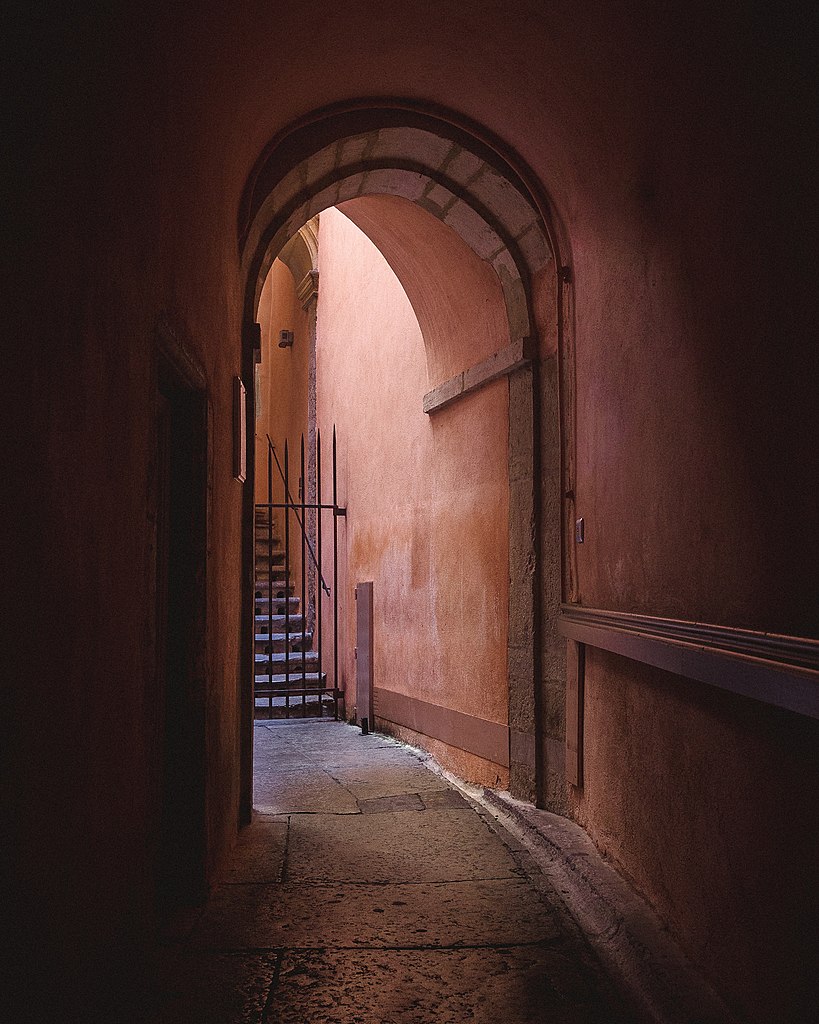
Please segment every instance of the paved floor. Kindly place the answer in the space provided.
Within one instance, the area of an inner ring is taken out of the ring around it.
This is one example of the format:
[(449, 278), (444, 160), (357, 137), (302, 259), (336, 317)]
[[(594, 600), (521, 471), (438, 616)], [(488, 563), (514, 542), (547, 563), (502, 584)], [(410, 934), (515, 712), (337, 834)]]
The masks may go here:
[(160, 993), (146, 1019), (155, 1024), (523, 1024), (625, 1024), (600, 967), (527, 853), (490, 818), (425, 766), (418, 753), (381, 735), (362, 736), (358, 728), (327, 722), (259, 722), (256, 727), (256, 820), (241, 836), (232, 869), (182, 941), (162, 952)]

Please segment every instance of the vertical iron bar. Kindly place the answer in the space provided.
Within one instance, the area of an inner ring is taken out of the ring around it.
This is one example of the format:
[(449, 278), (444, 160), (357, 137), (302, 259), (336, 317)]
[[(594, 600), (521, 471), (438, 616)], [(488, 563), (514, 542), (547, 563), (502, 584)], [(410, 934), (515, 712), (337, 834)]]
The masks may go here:
[(334, 581), (333, 596), (333, 647), (334, 669), (334, 687), (333, 691), (334, 707), (334, 719), (338, 721), (338, 699), (339, 689), (338, 666), (338, 530), (337, 460), (336, 428), (334, 424), (333, 431), (332, 462), (333, 494), (333, 577)]
[(306, 690), (307, 686), (306, 669), (306, 631), (305, 627), (306, 617), (306, 575), (307, 571), (306, 550), (306, 504), (305, 455), (304, 436), (302, 433), (301, 438), (300, 466), (301, 476), (301, 521), (302, 531), (301, 568), (301, 601), (300, 605), (301, 619), (302, 688), (302, 718), (306, 718)]
[[(322, 536), (321, 477), (321, 437), (320, 428), (316, 429), (316, 466), (317, 520), (317, 545), (318, 579), (317, 611), (315, 628), (317, 632), (317, 640), (316, 645), (318, 656), (318, 688), (323, 689), (322, 662), (322, 593), (323, 589)], [(319, 693), (319, 707), (320, 717), (323, 717), (323, 693)]]
[(289, 459), (288, 442), (285, 438), (284, 459), (285, 515), (285, 570), (284, 575), (285, 639), (284, 663), (285, 673), (285, 704), (286, 712), (285, 717), (289, 719), (290, 704), (289, 699), (289, 653), (288, 649), (290, 631), (289, 612), (290, 608), (289, 597), (290, 564), (289, 541), (290, 537), (289, 522), (290, 507), (289, 502)]
[[(272, 594), (273, 587), (272, 582), (272, 550), (273, 544), (272, 501), (273, 495), (272, 486), (272, 448), (269, 444), (267, 456), (268, 485), (267, 489), (269, 506), (267, 510), (267, 563), (268, 589), (267, 593), (268, 601), (268, 657), (268, 719), (273, 717), (272, 677), (273, 673), (272, 652), (273, 615)], [(255, 643), (254, 645), (254, 661), (255, 659)]]

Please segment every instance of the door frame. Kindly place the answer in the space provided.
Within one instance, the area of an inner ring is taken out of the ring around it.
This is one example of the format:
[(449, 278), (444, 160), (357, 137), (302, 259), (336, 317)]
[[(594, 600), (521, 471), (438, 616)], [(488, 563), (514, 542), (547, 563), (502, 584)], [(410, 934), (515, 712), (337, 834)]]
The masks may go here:
[[(157, 919), (160, 925), (183, 906), (197, 904), (206, 897), (208, 886), (206, 739), (206, 712), (209, 677), (207, 614), (208, 542), (210, 523), (210, 410), (204, 372), (169, 329), (162, 329), (157, 333), (152, 390), (156, 397), (154, 431), (154, 481), (151, 500), (156, 528), (154, 583), (156, 610), (154, 664), (154, 709), (152, 766), (155, 813), (153, 864)], [(173, 695), (168, 687), (167, 658), (172, 658), (178, 668), (177, 687)], [(165, 555), (160, 549), (163, 516), (167, 531)], [(160, 409), (164, 407), (167, 418), (163, 431), (160, 424)]]

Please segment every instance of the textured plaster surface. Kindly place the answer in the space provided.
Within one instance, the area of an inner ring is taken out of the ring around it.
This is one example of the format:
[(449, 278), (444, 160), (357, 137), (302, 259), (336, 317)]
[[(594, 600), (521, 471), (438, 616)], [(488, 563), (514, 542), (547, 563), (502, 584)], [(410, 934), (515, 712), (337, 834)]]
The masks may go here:
[[(337, 210), (328, 210), (320, 219), (317, 357), (317, 414), (325, 444), (337, 424), (339, 499), (349, 510), (339, 529), (340, 683), (346, 687), (346, 713), (352, 717), (355, 707), (355, 584), (374, 581), (374, 685), (495, 723), (507, 723), (506, 648), (508, 605), (508, 386), (500, 379), (430, 418), (421, 409), (435, 362), (445, 358), (457, 370), (509, 344), (503, 318), (497, 315), (499, 288), (489, 288), (486, 268), (439, 222), (399, 200), (352, 206), (402, 274), (402, 281), (367, 235)], [(443, 271), (436, 249), (440, 234), (446, 237), (452, 272), (443, 278), (425, 265), (427, 252), (433, 269)], [(466, 319), (448, 333), (447, 294), (460, 293), (456, 310)], [(332, 549), (324, 546), (324, 575), (332, 576)], [(333, 608), (323, 603), (324, 626), (330, 636)], [(422, 330), (410, 299), (436, 331)], [(323, 464), (324, 494), (331, 486), (327, 460)], [(427, 221), (435, 227), (429, 239), (421, 231)], [(381, 231), (372, 226), (383, 215)]]
[[(8, 392), (3, 408), (8, 478), (16, 483), (2, 532), (7, 664), (8, 804), (18, 858), (11, 911), (39, 976), (85, 1021), (83, 994), (152, 932), (154, 801), (151, 785), (162, 708), (153, 691), (150, 479), (154, 470), (152, 371), (157, 323), (165, 323), (204, 367), (213, 417), (211, 549), (207, 567), (208, 861), (214, 871), (236, 840), (238, 783), (241, 487), (231, 476), (231, 379), (240, 369), (243, 287), (237, 253), (237, 209), (258, 154), (294, 119), (340, 100), (379, 95), (447, 106), (520, 159), (552, 201), (571, 282), (568, 323), (577, 352), (576, 513), (586, 517), (587, 541), (577, 553), (579, 590), (586, 603), (815, 636), (819, 532), (805, 525), (817, 521), (816, 260), (815, 48), (804, 5), (747, 4), (741, 14), (703, 0), (657, 8), (656, 3), (547, 5), (529, 0), (510, 6), (479, 0), (459, 15), (446, 5), (357, 0), (347, 5), (166, 5), (147, 18), (140, 5), (65, 5), (44, 20), (32, 4), (8, 22), (4, 36), (20, 101), (9, 105), (9, 279), (4, 288)], [(804, 825), (817, 749), (799, 721), (729, 698), (708, 699), (685, 682), (599, 658), (589, 671), (589, 794), (586, 808), (571, 807), (654, 900), (678, 908), (673, 926), (749, 1019), (805, 1019), (815, 1007), (815, 974), (797, 938), (817, 876)], [(44, 675), (37, 609), (58, 606), (51, 639), (61, 671)], [(771, 865), (783, 866), (793, 885), (785, 908)], [(34, 714), (32, 696), (60, 706), (59, 717)], [(464, 154), (452, 162), (452, 177), (475, 173)], [(299, 61), (270, 59), (286, 47)]]
[[(228, 873), (186, 935), (157, 955), (152, 982), (142, 991), (139, 1024), (273, 1024), (433, 1024), (472, 1021), (495, 1024), (625, 1024), (625, 1017), (605, 976), (548, 885), (521, 854), (521, 845), (444, 779), (424, 766), (425, 757), (393, 740), (339, 723), (323, 722), (256, 724), (257, 801), (267, 799), (277, 764), (285, 765), (279, 786), (291, 811), (277, 816), (258, 815), (243, 833)], [(393, 795), (359, 800), (355, 813), (315, 810), (308, 796), (311, 779), (324, 786), (326, 778), (339, 791), (338, 806), (350, 795), (343, 782), (333, 778), (340, 765), (356, 764), (358, 774), (381, 779), (380, 789)]]
[[(798, 1022), (809, 1019), (816, 996), (815, 926), (819, 916), (819, 805), (813, 795), (819, 792), (819, 722), (688, 681), (605, 652), (587, 649), (585, 746), (586, 776), (585, 788), (572, 794), (576, 818), (603, 852), (624, 869), (680, 939), (684, 949), (714, 983), (723, 972), (742, 977), (758, 962), (759, 986), (757, 1009), (760, 1020)], [(652, 725), (652, 733), (637, 744), (631, 733), (634, 716)], [(725, 914), (718, 927), (712, 922), (713, 902), (717, 893)], [(704, 745), (698, 726), (705, 719), (713, 742)], [(794, 940), (806, 951), (795, 958), (788, 945)], [(676, 832), (685, 841), (670, 844), (665, 837)], [(785, 856), (780, 850), (784, 835), (789, 837)], [(784, 978), (791, 978), (786, 992), (781, 987)], [(619, 762), (623, 773), (611, 770)]]
[[(288, 446), (288, 482), (290, 494), (297, 503), (300, 499), (300, 444), (303, 436), (305, 444), (305, 473), (308, 460), (308, 399), (310, 352), (310, 313), (303, 309), (296, 293), (296, 283), (288, 267), (277, 259), (271, 267), (260, 297), (257, 316), (261, 329), (262, 360), (256, 369), (259, 387), (259, 407), (256, 420), (256, 457), (255, 502), (268, 502), (268, 434), (272, 439), (283, 471), (285, 442)], [(290, 525), (290, 556), (291, 574), (296, 595), (301, 593), (301, 531), (292, 515)], [(272, 501), (284, 503), (284, 482), (274, 459), (272, 465)], [(293, 330), (294, 342), (291, 347), (279, 348), (281, 330)], [(273, 513), (281, 538), (284, 538), (283, 509)]]
[(344, 203), (340, 210), (366, 234), (384, 256), (406, 291), (424, 338), (424, 348), (430, 388), (481, 362), (519, 338), (510, 337), (500, 281), (490, 265), (476, 256), (457, 233), (417, 206), (398, 197), (371, 196)]

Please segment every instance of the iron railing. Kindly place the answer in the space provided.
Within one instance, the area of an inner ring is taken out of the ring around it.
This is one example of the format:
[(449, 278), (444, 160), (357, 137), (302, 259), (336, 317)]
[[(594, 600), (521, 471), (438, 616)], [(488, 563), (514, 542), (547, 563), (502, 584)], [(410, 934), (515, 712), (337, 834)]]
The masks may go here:
[[(301, 715), (306, 717), (308, 706), (307, 697), (315, 697), (319, 715), (323, 715), (325, 695), (331, 695), (334, 718), (339, 718), (339, 701), (343, 699), (338, 672), (338, 519), (346, 515), (346, 508), (338, 506), (337, 455), (337, 439), (334, 427), (332, 450), (332, 504), (322, 502), (321, 473), (321, 434), (316, 432), (316, 503), (306, 502), (305, 446), (302, 434), (300, 453), (300, 500), (295, 502), (290, 490), (290, 458), (288, 441), (283, 447), (283, 467), (272, 440), (268, 434), (267, 473), (267, 502), (256, 502), (255, 509), (266, 511), (267, 578), (267, 612), (266, 673), (254, 672), (254, 704), (258, 715), (266, 699), (268, 716), (273, 717), (274, 707), (289, 719), (291, 712), (291, 699), (301, 698)], [(294, 600), (291, 594), (291, 514), (295, 519), (301, 534), (300, 600), (299, 613), (301, 627), (297, 650), (292, 651), (291, 610)], [(322, 612), (322, 599), (324, 594), (333, 601), (332, 613), (333, 685), (327, 687), (323, 665), (325, 640)], [(324, 578), (322, 560), (322, 513), (333, 512), (332, 591)], [(307, 631), (307, 601), (312, 602), (314, 594), (308, 594), (308, 555), (317, 572), (315, 630)], [(273, 510), (283, 510), (284, 550), (280, 553), (274, 550)], [(283, 674), (276, 672), (274, 620), (283, 620), (282, 649)], [(284, 501), (274, 502), (273, 478), (274, 461), (283, 485)], [(308, 511), (314, 511), (316, 528), (315, 549), (305, 525)], [(277, 559), (283, 555), (283, 576), (274, 576), (274, 555)], [(301, 653), (300, 670), (291, 669), (291, 653)], [(264, 635), (259, 636), (254, 627), (254, 663), (260, 663), (256, 645)], [(263, 595), (257, 570), (255, 594), (257, 602)], [(264, 617), (258, 603), (255, 609), (254, 624)], [(308, 663), (315, 666), (316, 672), (308, 672)], [(315, 639), (315, 656), (312, 650)]]

